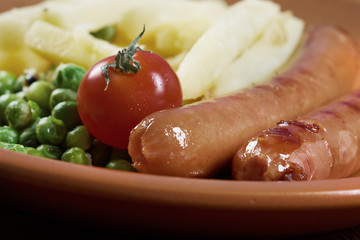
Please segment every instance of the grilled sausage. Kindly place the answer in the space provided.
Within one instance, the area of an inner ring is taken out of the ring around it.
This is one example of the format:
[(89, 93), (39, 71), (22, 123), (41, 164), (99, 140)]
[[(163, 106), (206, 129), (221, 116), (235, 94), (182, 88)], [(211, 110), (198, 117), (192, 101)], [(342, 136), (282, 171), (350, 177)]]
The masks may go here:
[(318, 26), (309, 30), (307, 38), (297, 59), (288, 70), (271, 79), (267, 83), (247, 89), (235, 94), (211, 100), (188, 105), (179, 108), (157, 112), (143, 119), (131, 132), (128, 150), (132, 158), (134, 167), (140, 172), (167, 175), (190, 177), (211, 177), (230, 164), (234, 155), (240, 146), (252, 136), (262, 130), (273, 126), (282, 119), (290, 119), (306, 113), (338, 97), (349, 93), (354, 85), (354, 81), (358, 68), (358, 54), (355, 44), (347, 34), (338, 28), (330, 26)]
[(234, 158), (232, 166), (233, 178), (240, 180), (263, 180), (267, 181), (286, 180), (304, 180), (323, 179), (347, 177), (360, 169), (360, 91), (333, 103), (327, 105), (299, 119), (290, 121), (280, 121), (277, 127), (271, 128), (254, 137), (238, 151)]

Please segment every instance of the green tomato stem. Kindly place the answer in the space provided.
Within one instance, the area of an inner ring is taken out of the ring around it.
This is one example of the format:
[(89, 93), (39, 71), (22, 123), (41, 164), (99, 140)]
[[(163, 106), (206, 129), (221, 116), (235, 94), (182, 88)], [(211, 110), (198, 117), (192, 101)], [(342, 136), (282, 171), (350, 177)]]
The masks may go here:
[(115, 58), (115, 62), (112, 62), (102, 67), (102, 72), (105, 78), (106, 84), (104, 91), (108, 90), (108, 86), (110, 81), (109, 77), (108, 70), (110, 67), (114, 68), (122, 73), (137, 73), (141, 68), (140, 64), (135, 60), (134, 61), (133, 57), (137, 50), (143, 51), (140, 47), (136, 46), (136, 45), (144, 33), (145, 31), (145, 26), (144, 24), (142, 32), (133, 41), (128, 47), (123, 49), (119, 51), (118, 52)]

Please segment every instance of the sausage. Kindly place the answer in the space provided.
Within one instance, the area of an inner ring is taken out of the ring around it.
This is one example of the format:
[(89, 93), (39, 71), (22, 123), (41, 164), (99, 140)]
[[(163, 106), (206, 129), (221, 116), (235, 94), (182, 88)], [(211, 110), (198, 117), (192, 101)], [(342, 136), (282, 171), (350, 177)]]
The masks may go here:
[(359, 61), (356, 46), (348, 34), (336, 27), (324, 25), (315, 27), (308, 31), (308, 36), (297, 59), (290, 68), (267, 82), (228, 96), (200, 102), (173, 109), (156, 112), (143, 119), (130, 133), (128, 150), (134, 166), (139, 172), (166, 175), (189, 177), (212, 177), (225, 168), (230, 167), (232, 159), (239, 147), (252, 136), (264, 129), (274, 126), (280, 119), (290, 119), (306, 113), (313, 109), (350, 92), (354, 85)]
[(304, 180), (327, 179), (347, 177), (360, 169), (360, 91), (325, 106), (305, 116), (295, 120), (287, 121), (280, 121), (277, 127), (268, 129), (252, 139), (241, 147), (234, 157), (232, 165), (233, 178), (239, 180), (289, 181), (296, 180)]

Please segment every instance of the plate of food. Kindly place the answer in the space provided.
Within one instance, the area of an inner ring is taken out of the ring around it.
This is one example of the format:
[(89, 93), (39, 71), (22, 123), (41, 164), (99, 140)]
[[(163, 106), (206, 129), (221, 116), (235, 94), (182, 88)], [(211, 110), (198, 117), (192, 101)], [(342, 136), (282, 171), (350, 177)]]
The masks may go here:
[(359, 20), (360, 1), (350, 0), (313, 1), (287, 0), (198, 1), (186, 0), (169, 1), (69, 0), (53, 0), (22, 7), (25, 3), (0, 14), (0, 171), (1, 202), (49, 218), (105, 230), (156, 236), (233, 237), (285, 237), (326, 232), (359, 225), (360, 203), (359, 173), (360, 138), (359, 46), (360, 32), (356, 25)]

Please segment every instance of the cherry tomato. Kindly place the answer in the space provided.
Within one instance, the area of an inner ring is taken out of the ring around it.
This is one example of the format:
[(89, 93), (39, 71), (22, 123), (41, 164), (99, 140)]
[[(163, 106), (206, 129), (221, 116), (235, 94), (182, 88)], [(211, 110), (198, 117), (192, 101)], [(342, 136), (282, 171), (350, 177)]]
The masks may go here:
[(108, 67), (108, 86), (106, 83), (105, 77), (102, 71), (103, 66), (115, 62), (115, 55), (106, 58), (97, 63), (87, 72), (79, 86), (78, 93), (78, 108), (79, 114), (84, 124), (91, 134), (102, 142), (111, 146), (124, 149), (127, 148), (130, 131), (146, 116), (156, 111), (181, 106), (182, 102), (182, 93), (180, 84), (177, 75), (163, 58), (156, 54), (151, 52), (136, 50), (133, 59), (140, 65), (141, 69), (136, 73), (125, 73), (112, 67)]

